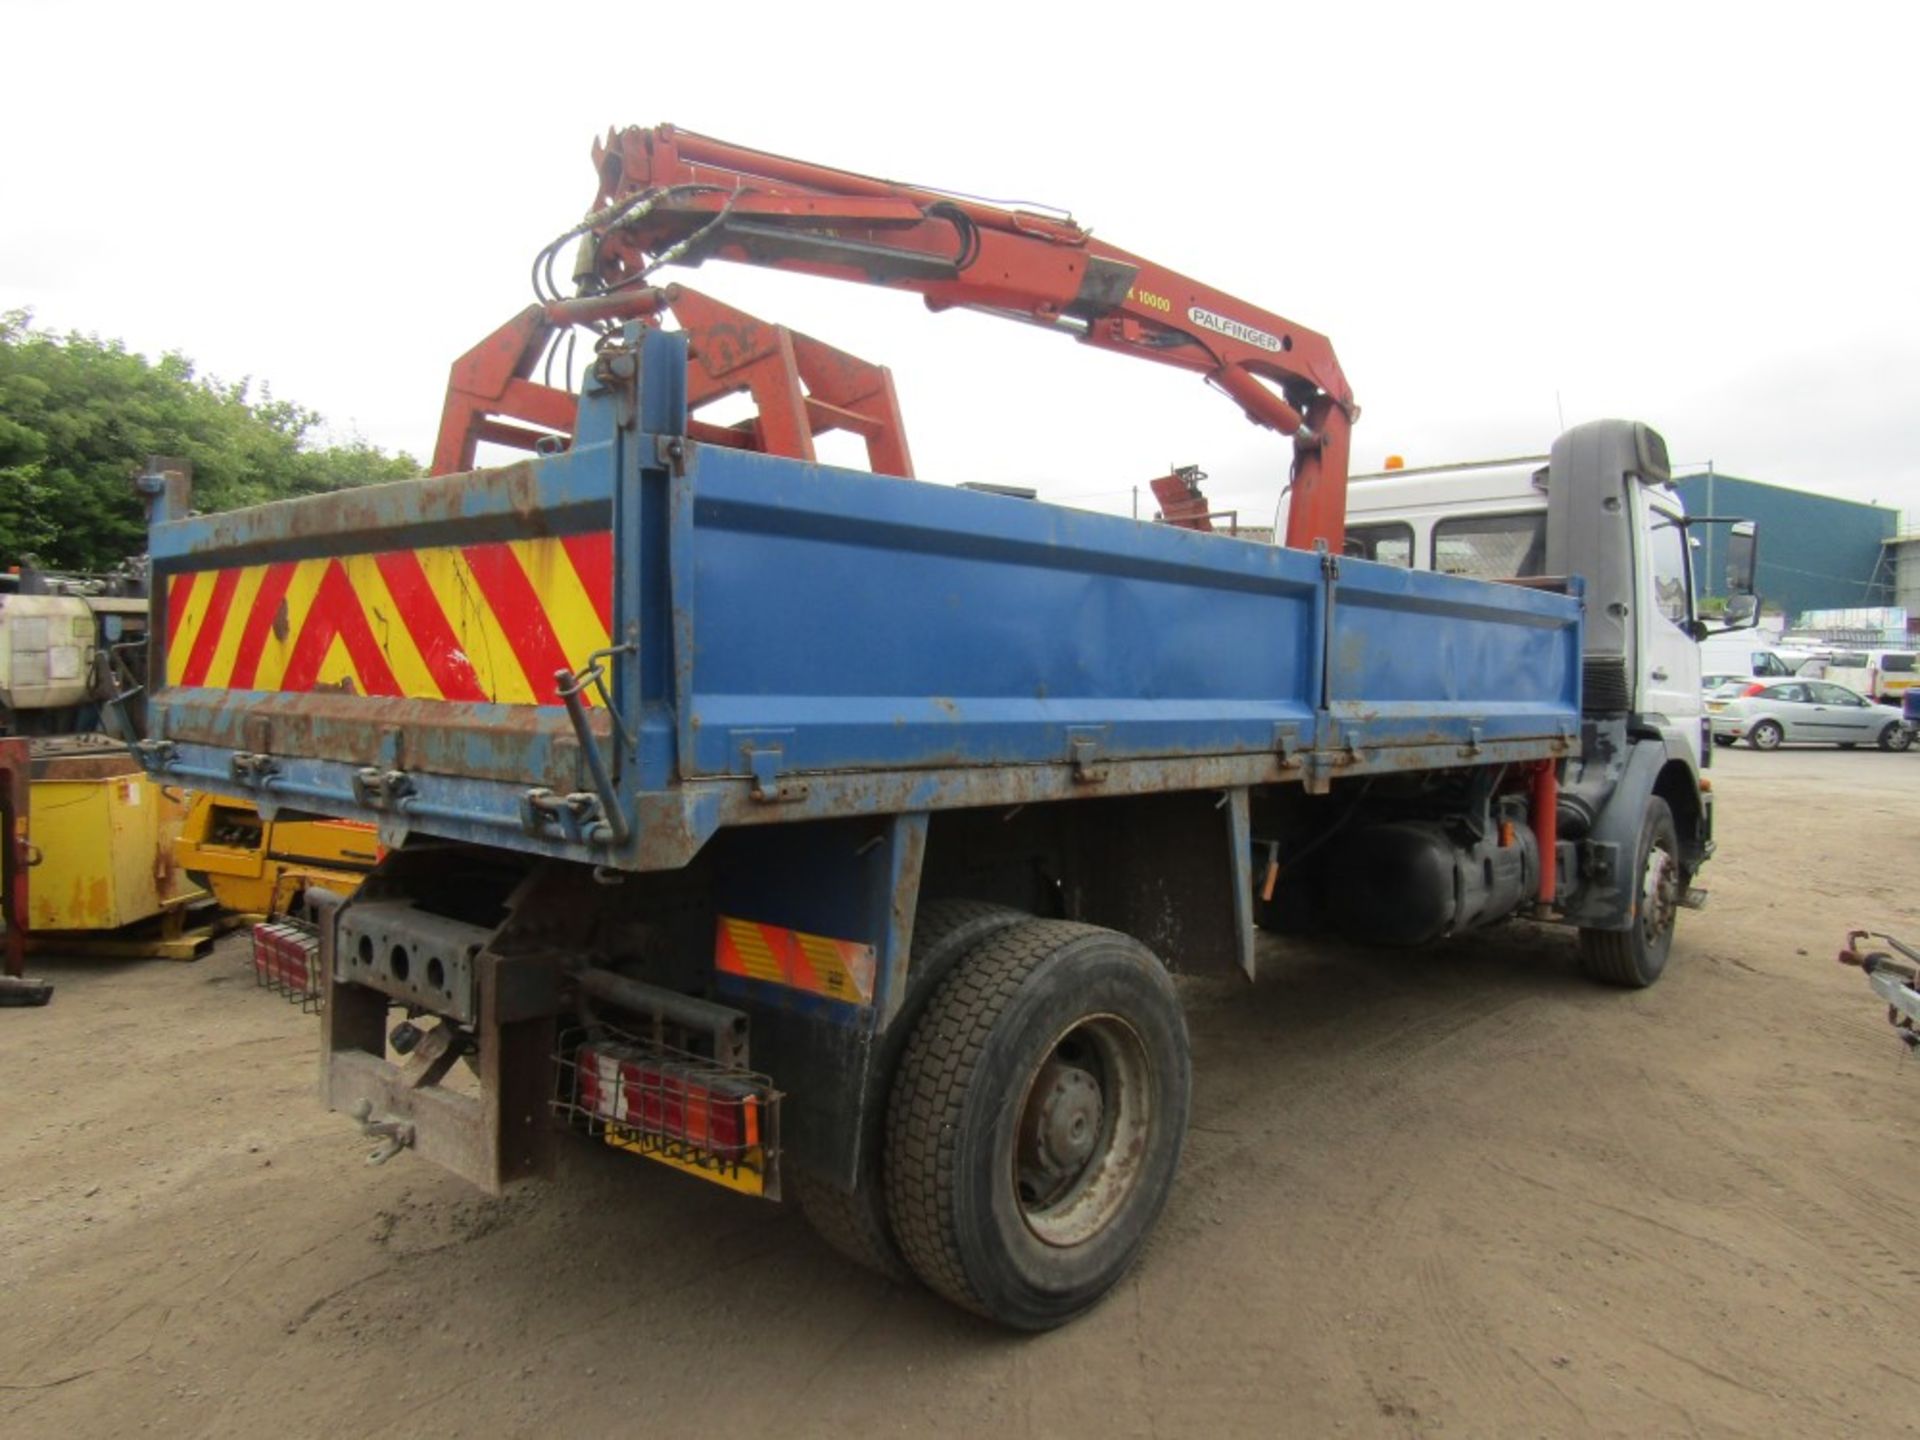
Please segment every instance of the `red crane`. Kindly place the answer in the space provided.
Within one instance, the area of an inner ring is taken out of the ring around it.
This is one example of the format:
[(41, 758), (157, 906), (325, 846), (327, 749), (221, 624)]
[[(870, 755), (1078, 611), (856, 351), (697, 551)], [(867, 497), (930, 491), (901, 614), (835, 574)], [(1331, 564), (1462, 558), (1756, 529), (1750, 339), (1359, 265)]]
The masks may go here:
[[(613, 131), (593, 148), (600, 181), (592, 213), (537, 258), (534, 279), (544, 298), (456, 362), (435, 460), (435, 473), (471, 468), (481, 439), (530, 449), (541, 433), (571, 430), (573, 396), (532, 376), (564, 326), (674, 314), (692, 342), (689, 404), (695, 409), (723, 395), (749, 391), (760, 413), (731, 427), (695, 422), (695, 438), (813, 459), (812, 435), (836, 427), (862, 435), (877, 473), (912, 474), (889, 372), (802, 335), (755, 319), (685, 287), (651, 283), (659, 267), (718, 259), (915, 292), (934, 310), (964, 307), (1059, 329), (1084, 343), (1196, 372), (1229, 396), (1252, 421), (1293, 438), (1288, 544), (1306, 549), (1321, 541), (1338, 554), (1343, 537), (1349, 432), (1359, 409), (1326, 337), (1097, 239), (1073, 220), (823, 167), (660, 126)], [(553, 273), (562, 250), (577, 241), (574, 299), (563, 299)]]

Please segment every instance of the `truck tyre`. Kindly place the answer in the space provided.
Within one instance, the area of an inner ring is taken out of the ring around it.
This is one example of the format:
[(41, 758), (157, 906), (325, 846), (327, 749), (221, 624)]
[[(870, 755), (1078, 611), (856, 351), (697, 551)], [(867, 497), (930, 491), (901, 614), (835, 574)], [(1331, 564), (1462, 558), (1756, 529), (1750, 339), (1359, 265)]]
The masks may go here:
[(1907, 749), (1911, 741), (1911, 737), (1899, 721), (1893, 721), (1883, 727), (1877, 738), (1878, 747), (1883, 751), (1900, 752)]
[(1750, 745), (1755, 749), (1768, 751), (1778, 748), (1784, 737), (1784, 732), (1778, 723), (1770, 720), (1762, 720), (1750, 730), (1747, 737)]
[(863, 1146), (859, 1181), (851, 1193), (797, 1168), (786, 1178), (806, 1220), (822, 1240), (846, 1258), (895, 1282), (910, 1283), (916, 1278), (894, 1244), (887, 1216), (881, 1169), (887, 1094), (917, 1017), (940, 982), (968, 951), (992, 934), (1031, 919), (1025, 912), (986, 902), (947, 899), (918, 907), (911, 944), (906, 996), (900, 1012), (882, 1040), (871, 1072), (875, 1089), (864, 1112), (876, 1118)]
[(1579, 933), (1580, 961), (1587, 974), (1598, 981), (1629, 988), (1644, 988), (1656, 982), (1666, 967), (1679, 906), (1686, 883), (1681, 863), (1677, 831), (1668, 802), (1654, 795), (1647, 802), (1638, 843), (1634, 873), (1636, 877), (1632, 925), (1626, 930), (1581, 929)]
[(965, 1308), (1013, 1328), (1041, 1331), (1061, 1324), (1090, 1307), (1116, 1283), (1136, 1258), (1168, 1198), (1184, 1140), (1190, 1095), (1189, 1040), (1177, 997), (1165, 969), (1145, 947), (1120, 933), (1070, 922), (1037, 920), (1000, 932), (973, 951), (934, 995), (909, 1043), (890, 1102), (884, 1170), (888, 1213), (901, 1253), (924, 1283)]

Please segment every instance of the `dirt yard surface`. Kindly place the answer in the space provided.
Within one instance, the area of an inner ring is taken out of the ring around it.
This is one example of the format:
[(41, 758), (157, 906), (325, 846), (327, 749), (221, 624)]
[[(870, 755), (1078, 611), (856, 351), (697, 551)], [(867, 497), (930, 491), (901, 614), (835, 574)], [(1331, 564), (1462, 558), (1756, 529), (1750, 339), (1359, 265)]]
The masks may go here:
[(1425, 955), (1269, 946), (1259, 982), (1186, 982), (1197, 1070), (1194, 1130), (1170, 1208), (1140, 1266), (1101, 1307), (1061, 1332), (1019, 1339), (841, 1263), (793, 1212), (735, 1197), (618, 1153), (573, 1148), (557, 1181), (491, 1202), (409, 1156), (368, 1169), (365, 1140), (315, 1102), (316, 1022), (254, 988), (235, 941), (196, 965), (39, 963), (60, 988), (47, 1010), (0, 1012), (0, 1432), (8, 1436), (759, 1435), (1891, 1435), (1916, 1429), (1920, 1380), (1910, 1359), (1920, 1311), (1913, 1229), (1920, 1080), (1860, 977), (1830, 958), (1850, 925), (1920, 934), (1920, 754), (1744, 751), (1717, 756), (1721, 848), (1706, 912), (1685, 915), (1669, 975), (1646, 993), (1607, 993), (1576, 974), (1571, 935), (1517, 924)]

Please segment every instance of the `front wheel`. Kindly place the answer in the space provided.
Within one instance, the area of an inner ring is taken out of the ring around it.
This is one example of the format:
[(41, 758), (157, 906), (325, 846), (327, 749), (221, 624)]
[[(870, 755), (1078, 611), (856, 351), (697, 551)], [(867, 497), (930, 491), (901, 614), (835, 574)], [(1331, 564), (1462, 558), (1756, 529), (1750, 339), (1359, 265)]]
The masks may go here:
[(1753, 726), (1748, 735), (1749, 744), (1755, 749), (1771, 751), (1779, 747), (1784, 738), (1783, 729), (1778, 723), (1770, 720), (1763, 720)]
[(1912, 737), (1899, 721), (1894, 721), (1883, 727), (1877, 738), (1878, 747), (1883, 751), (1896, 752), (1905, 751), (1910, 745)]
[(1636, 880), (1632, 923), (1627, 930), (1582, 929), (1579, 933), (1581, 964), (1593, 979), (1628, 988), (1645, 988), (1658, 980), (1667, 965), (1678, 911), (1685, 889), (1676, 827), (1667, 801), (1653, 795), (1646, 804), (1637, 851)]
[(970, 953), (932, 999), (909, 1044), (891, 1097), (884, 1168), (888, 1213), (899, 1250), (924, 1283), (959, 1305), (1013, 1328), (1044, 1331), (1093, 1306), (1132, 1265), (1166, 1202), (1183, 1145), (1191, 1086), (1187, 1031), (1170, 978), (1151, 952), (1123, 934), (1070, 922), (1034, 921), (998, 933)]

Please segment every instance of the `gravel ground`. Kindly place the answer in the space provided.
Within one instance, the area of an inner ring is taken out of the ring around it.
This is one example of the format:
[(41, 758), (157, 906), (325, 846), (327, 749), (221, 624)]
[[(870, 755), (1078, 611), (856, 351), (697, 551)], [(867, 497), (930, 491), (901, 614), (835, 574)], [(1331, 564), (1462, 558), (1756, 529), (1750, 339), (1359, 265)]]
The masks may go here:
[(1920, 1180), (1909, 1117), (1920, 1082), (1861, 979), (1830, 959), (1849, 925), (1920, 932), (1920, 755), (1790, 750), (1717, 756), (1721, 841), (1706, 912), (1685, 915), (1668, 977), (1647, 993), (1602, 992), (1577, 976), (1571, 935), (1517, 924), (1421, 955), (1267, 944), (1259, 982), (1185, 982), (1198, 1068), (1194, 1130), (1171, 1205), (1141, 1265), (1104, 1305), (1061, 1332), (1020, 1339), (840, 1263), (792, 1212), (722, 1193), (620, 1154), (570, 1148), (557, 1181), (492, 1202), (408, 1156), (369, 1170), (363, 1140), (314, 1101), (316, 1023), (253, 988), (237, 940), (197, 964), (38, 964), (60, 987), (49, 1009), (0, 1012), (0, 1426), (7, 1436), (354, 1434), (403, 1428), (448, 1436), (555, 1435), (1891, 1435), (1915, 1430), (1913, 1203)]

